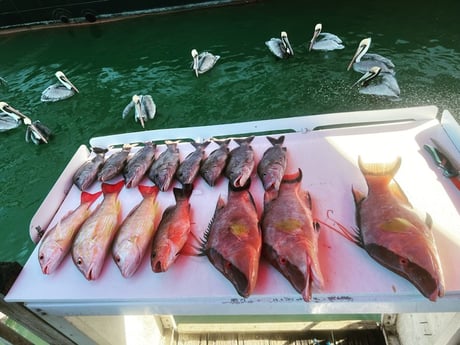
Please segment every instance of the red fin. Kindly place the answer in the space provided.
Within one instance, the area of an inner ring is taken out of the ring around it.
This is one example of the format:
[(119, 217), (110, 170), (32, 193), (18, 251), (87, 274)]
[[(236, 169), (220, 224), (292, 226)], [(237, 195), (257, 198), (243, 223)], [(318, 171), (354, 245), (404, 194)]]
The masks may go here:
[(302, 179), (303, 174), (301, 169), (299, 168), (297, 172), (290, 174), (286, 174), (283, 176), (282, 183), (296, 183), (301, 181)]
[(92, 203), (96, 200), (97, 200), (100, 195), (101, 195), (102, 191), (99, 191), (93, 194), (86, 192), (82, 192), (81, 195), (81, 203)]
[(124, 185), (124, 180), (121, 180), (117, 183), (113, 184), (103, 183), (102, 186), (102, 191), (104, 194), (119, 193), (123, 187)]
[(145, 197), (153, 195), (155, 198), (159, 192), (159, 187), (155, 185), (153, 186), (143, 185), (139, 185), (138, 187), (139, 191), (142, 195), (145, 199)]
[(188, 236), (186, 242), (180, 251), (181, 256), (182, 255), (191, 256), (200, 256), (201, 254), (200, 248), (201, 246), (201, 242), (199, 238), (191, 231)]

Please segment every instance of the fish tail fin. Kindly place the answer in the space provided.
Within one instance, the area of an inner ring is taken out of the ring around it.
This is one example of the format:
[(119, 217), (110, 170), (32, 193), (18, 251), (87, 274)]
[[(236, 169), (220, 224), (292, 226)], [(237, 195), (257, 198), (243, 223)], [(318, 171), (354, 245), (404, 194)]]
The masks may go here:
[(123, 187), (124, 185), (124, 180), (120, 180), (120, 181), (114, 184), (103, 183), (102, 186), (102, 191), (104, 194), (119, 193)]
[(274, 146), (278, 145), (282, 145), (284, 142), (285, 136), (283, 135), (277, 138), (272, 137), (268, 136), (267, 135), (267, 140)]
[(185, 184), (184, 183), (183, 188), (174, 188), (173, 191), (176, 202), (178, 200), (182, 200), (189, 199), (192, 193), (193, 189), (193, 184)]
[(255, 136), (248, 136), (250, 137), (239, 138), (235, 138), (234, 141), (239, 145), (243, 144), (244, 143), (250, 144), (253, 140)]
[(211, 141), (207, 140), (203, 142), (202, 143), (194, 141), (192, 142), (190, 142), (192, 146), (196, 149), (202, 148), (204, 150), (209, 144), (210, 142)]
[(93, 203), (96, 199), (97, 201), (98, 197), (102, 194), (102, 191), (99, 191), (95, 193), (90, 193), (83, 191), (81, 194), (81, 203)]
[(387, 177), (389, 182), (391, 181), (399, 169), (401, 164), (401, 158), (399, 155), (393, 162), (375, 163), (367, 163), (363, 162), (360, 155), (358, 158), (358, 164), (359, 168), (364, 175), (371, 176), (376, 176)]
[(158, 195), (159, 191), (159, 187), (155, 185), (154, 186), (144, 185), (138, 185), (139, 192), (141, 193), (144, 198), (152, 195), (155, 197)]
[(289, 183), (287, 184), (294, 183), (298, 183), (302, 180), (303, 174), (301, 169), (299, 168), (297, 172), (290, 174), (286, 174), (284, 175), (282, 180), (281, 183)]
[(97, 154), (104, 154), (109, 151), (108, 150), (107, 148), (93, 147), (92, 146), (92, 151)]
[(213, 138), (212, 141), (216, 142), (219, 146), (228, 146), (231, 141), (231, 139), (230, 138), (222, 139), (217, 139)]

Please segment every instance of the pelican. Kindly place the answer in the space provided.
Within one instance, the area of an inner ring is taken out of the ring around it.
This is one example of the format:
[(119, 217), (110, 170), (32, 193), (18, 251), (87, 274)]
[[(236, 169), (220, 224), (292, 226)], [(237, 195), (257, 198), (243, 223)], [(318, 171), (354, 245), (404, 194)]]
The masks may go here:
[(127, 105), (123, 111), (122, 116), (124, 118), (128, 115), (132, 108), (134, 107), (135, 114), (135, 118), (136, 122), (139, 120), (143, 129), (145, 126), (145, 122), (149, 119), (153, 119), (156, 113), (156, 106), (151, 96), (149, 95), (140, 95), (134, 94), (132, 98), (131, 102)]
[(359, 85), (360, 87), (359, 93), (364, 94), (380, 96), (388, 97), (393, 98), (399, 98), (400, 90), (396, 79), (393, 74), (389, 73), (382, 72), (381, 67), (377, 66), (373, 66), (358, 80), (354, 83), (352, 87)]
[(0, 112), (0, 132), (4, 132), (18, 127), (19, 126), (21, 122), (17, 119), (4, 112)]
[(54, 84), (45, 89), (42, 93), (41, 97), (41, 101), (46, 102), (54, 102), (66, 99), (72, 96), (76, 93), (79, 93), (79, 91), (70, 81), (65, 75), (62, 71), (56, 71), (55, 75), (59, 81), (59, 83)]
[(48, 143), (49, 138), (52, 134), (50, 129), (44, 125), (38, 120), (32, 122), (32, 120), (28, 117), (5, 102), (0, 102), (0, 110), (12, 118), (19, 123), (21, 122), (27, 126), (25, 137), (27, 142), (31, 141), (35, 144)]
[(341, 49), (345, 49), (342, 41), (339, 37), (334, 34), (329, 33), (321, 32), (322, 28), (322, 23), (316, 24), (313, 36), (310, 42), (309, 51), (313, 50), (328, 51), (336, 50)]
[(287, 33), (283, 30), (281, 33), (281, 38), (272, 38), (269, 40), (265, 42), (265, 43), (269, 49), (273, 54), (279, 58), (286, 58), (294, 55), (293, 49), (292, 48), (288, 39)]
[(347, 70), (349, 70), (353, 65), (353, 69), (358, 72), (363, 74), (369, 71), (371, 67), (376, 66), (380, 67), (382, 73), (386, 73), (395, 74), (394, 70), (395, 66), (390, 59), (388, 59), (378, 54), (367, 53), (371, 43), (371, 38), (365, 38), (360, 42), (359, 46), (356, 51), (356, 52), (348, 66)]
[(192, 67), (192, 68), (195, 72), (197, 78), (199, 74), (200, 74), (204, 73), (211, 69), (220, 58), (220, 56), (218, 55), (214, 55), (211, 53), (207, 52), (203, 52), (199, 54), (198, 53), (196, 49), (192, 49), (191, 54), (193, 58)]

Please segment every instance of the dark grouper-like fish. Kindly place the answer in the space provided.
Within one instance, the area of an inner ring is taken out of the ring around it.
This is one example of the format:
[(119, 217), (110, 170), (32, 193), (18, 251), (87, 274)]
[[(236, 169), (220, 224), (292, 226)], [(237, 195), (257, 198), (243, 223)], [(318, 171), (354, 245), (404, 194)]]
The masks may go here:
[(237, 188), (245, 186), (253, 171), (255, 166), (255, 157), (253, 149), (250, 144), (254, 138), (254, 136), (245, 138), (235, 139), (233, 140), (240, 145), (229, 152), (229, 160), (227, 164), (224, 172), (225, 176), (229, 179), (232, 185)]
[(124, 170), (125, 182), (127, 188), (132, 188), (137, 186), (151, 166), (155, 158), (155, 154), (156, 144), (150, 142), (146, 142), (143, 148), (136, 152), (128, 161), (126, 165)]
[(278, 139), (271, 137), (267, 137), (267, 140), (273, 145), (264, 152), (263, 156), (258, 165), (257, 170), (259, 176), (263, 184), (264, 189), (267, 190), (271, 188), (278, 190), (286, 168), (287, 164), (287, 159), (286, 148), (282, 146), (285, 138), (284, 136), (280, 136)]
[(91, 149), (97, 154), (92, 159), (87, 161), (79, 167), (73, 176), (73, 182), (80, 190), (84, 191), (88, 189), (96, 180), (99, 172), (103, 165), (104, 161), (104, 156), (107, 150), (98, 148)]
[(263, 255), (275, 268), (287, 278), (292, 285), (302, 296), (305, 301), (311, 301), (311, 289), (313, 284), (319, 289), (323, 288), (323, 278), (319, 264), (318, 251), (319, 225), (314, 221), (311, 210), (312, 205), (309, 193), (301, 189), (302, 172), (299, 168), (297, 173), (284, 176), (278, 192), (273, 188), (265, 192), (264, 199), (264, 210), (261, 223), (263, 234)]
[(113, 178), (122, 173), (128, 158), (132, 145), (125, 144), (120, 151), (114, 153), (107, 158), (98, 174), (99, 181), (104, 182), (108, 181)]
[(430, 218), (421, 219), (419, 213), (415, 211), (400, 187), (393, 179), (401, 164), (401, 159), (399, 156), (393, 163), (363, 163), (359, 157), (358, 162), (359, 167), (367, 183), (368, 189), (367, 195), (353, 188), (353, 192), (356, 205), (356, 216), (358, 228), (357, 241), (367, 252), (374, 259), (382, 265), (408, 280), (426, 297), (432, 301), (444, 295), (444, 280), (438, 253), (432, 231)]
[(188, 184), (192, 184), (199, 171), (200, 167), (205, 155), (205, 149), (211, 142), (207, 141), (203, 143), (199, 143), (191, 142), (191, 143), (196, 149), (188, 155), (180, 164), (176, 172), (176, 179), (184, 185)]
[(214, 215), (202, 241), (202, 255), (207, 255), (210, 261), (234, 286), (239, 294), (243, 297), (247, 298), (253, 291), (256, 285), (258, 273), (262, 241), (261, 232), (254, 200), (249, 190), (250, 179), (244, 187), (240, 188), (235, 188), (229, 183), (228, 199), (226, 205), (223, 199), (219, 197)]
[(228, 157), (229, 151), (228, 146), (231, 140), (231, 139), (218, 140), (214, 140), (220, 146), (210, 153), (206, 159), (203, 162), (200, 168), (200, 173), (203, 178), (211, 187), (215, 185), (216, 182), (222, 173), (226, 165)]
[(161, 191), (167, 191), (173, 179), (180, 162), (180, 155), (178, 147), (177, 148), (178, 141), (166, 141), (165, 143), (167, 147), (166, 150), (161, 153), (157, 159), (152, 165), (148, 173), (149, 179), (155, 183), (159, 187)]

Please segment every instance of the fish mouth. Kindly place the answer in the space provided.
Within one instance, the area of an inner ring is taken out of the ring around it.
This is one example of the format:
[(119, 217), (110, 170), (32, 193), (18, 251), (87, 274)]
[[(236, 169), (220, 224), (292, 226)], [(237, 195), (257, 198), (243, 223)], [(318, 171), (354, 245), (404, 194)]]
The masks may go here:
[(224, 258), (217, 250), (213, 249), (209, 249), (208, 256), (210, 260), (217, 269), (233, 284), (239, 295), (245, 298), (249, 297), (251, 291), (249, 291), (249, 282), (247, 276), (238, 268), (229, 261)]
[(395, 253), (377, 244), (366, 245), (366, 250), (372, 258), (373, 258), (383, 266), (411, 282), (424, 296), (432, 301), (436, 301), (436, 298), (443, 295), (443, 289), (438, 283), (436, 277), (433, 277), (427, 270), (406, 258)]
[(288, 257), (279, 255), (274, 248), (264, 243), (263, 246), (263, 254), (266, 259), (289, 281), (296, 291), (300, 293), (303, 297), (305, 301), (311, 301), (311, 287), (310, 270), (308, 264), (306, 273), (294, 264), (289, 261)]

